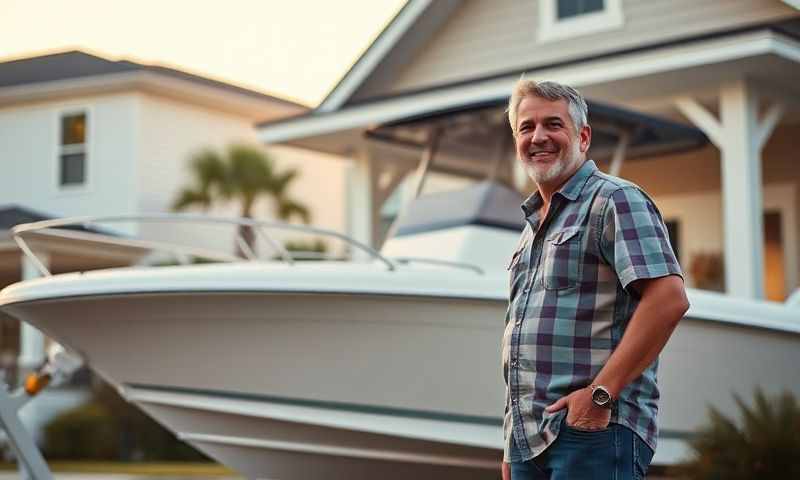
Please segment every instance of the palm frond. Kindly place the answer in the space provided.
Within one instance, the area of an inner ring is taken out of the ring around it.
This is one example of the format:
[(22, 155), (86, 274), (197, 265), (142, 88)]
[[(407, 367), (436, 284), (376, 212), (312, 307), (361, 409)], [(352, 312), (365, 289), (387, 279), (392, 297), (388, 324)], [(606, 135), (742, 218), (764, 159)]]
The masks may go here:
[(309, 224), (311, 220), (311, 214), (307, 207), (290, 199), (283, 198), (278, 200), (277, 210), (278, 217), (283, 220), (288, 221), (294, 216), (299, 217), (305, 224)]
[(226, 182), (228, 176), (227, 167), (223, 158), (214, 150), (210, 148), (206, 148), (193, 155), (190, 159), (190, 166), (195, 180), (198, 184), (201, 191), (209, 192), (213, 187), (221, 188)]
[(265, 186), (271, 182), (273, 177), (272, 165), (267, 155), (257, 147), (244, 144), (233, 144), (228, 149), (228, 159), (230, 166), (230, 178), (232, 190), (238, 192), (244, 192), (248, 194), (255, 194), (261, 191), (265, 190)]
[(295, 180), (299, 173), (296, 169), (288, 169), (274, 176), (272, 182), (270, 190), (274, 193), (276, 197), (282, 197), (286, 195), (289, 184)]
[(198, 206), (207, 209), (211, 206), (212, 200), (208, 193), (200, 190), (186, 188), (181, 190), (171, 206), (172, 210), (176, 211), (180, 211), (194, 206)]

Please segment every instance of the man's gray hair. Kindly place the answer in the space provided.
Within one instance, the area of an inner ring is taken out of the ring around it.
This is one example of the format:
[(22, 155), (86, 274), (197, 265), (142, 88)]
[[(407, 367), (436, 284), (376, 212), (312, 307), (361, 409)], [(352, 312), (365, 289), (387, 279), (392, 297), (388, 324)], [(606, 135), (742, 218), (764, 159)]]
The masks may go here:
[(520, 78), (515, 85), (510, 98), (507, 111), (509, 120), (513, 133), (517, 135), (517, 116), (520, 103), (525, 97), (533, 96), (552, 101), (565, 100), (568, 106), (568, 110), (573, 123), (578, 132), (587, 124), (588, 108), (586, 101), (578, 91), (572, 87), (551, 81), (538, 82), (524, 78)]

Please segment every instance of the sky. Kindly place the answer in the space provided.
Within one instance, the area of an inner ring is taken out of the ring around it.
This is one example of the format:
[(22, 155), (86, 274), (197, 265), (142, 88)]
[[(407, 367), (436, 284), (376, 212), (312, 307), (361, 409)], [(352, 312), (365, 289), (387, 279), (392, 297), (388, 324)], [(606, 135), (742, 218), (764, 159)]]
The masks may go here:
[(161, 64), (314, 106), (319, 103), (404, 4), (406, 0), (227, 0), (221, 1), (145, 0), (0, 0), (0, 61), (71, 49), (81, 49), (114, 60), (123, 58), (143, 63)]

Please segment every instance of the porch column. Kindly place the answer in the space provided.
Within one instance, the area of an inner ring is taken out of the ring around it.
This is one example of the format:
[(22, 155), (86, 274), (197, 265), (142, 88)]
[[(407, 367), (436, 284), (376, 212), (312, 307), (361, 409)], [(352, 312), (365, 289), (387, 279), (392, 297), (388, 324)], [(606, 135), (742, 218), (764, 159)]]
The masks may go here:
[[(376, 183), (377, 175), (375, 161), (371, 159), (368, 151), (363, 150), (354, 155), (351, 170), (349, 174), (349, 187), (347, 191), (348, 225), (348, 234), (352, 238), (370, 246), (374, 246), (376, 235), (376, 230), (379, 224), (378, 214), (377, 210), (379, 206), (376, 196)], [(357, 250), (353, 250), (354, 258), (362, 259), (366, 258)]]
[[(20, 353), (18, 359), (18, 369), (23, 372), (28, 372), (37, 367), (45, 360), (45, 336), (37, 329), (25, 322), (20, 322)], [(37, 278), (41, 276), (41, 274), (34, 264), (27, 256), (23, 255), (21, 260), (22, 264), (22, 279), (27, 280)], [(49, 267), (49, 255), (37, 252), (35, 252), (45, 267)]]
[(760, 121), (758, 99), (750, 85), (743, 80), (721, 86), (719, 97), (719, 120), (694, 99), (686, 97), (677, 100), (676, 105), (690, 120), (704, 132), (721, 152), (725, 284), (727, 293), (739, 297), (760, 299), (764, 297), (763, 218), (761, 161), (762, 150), (783, 112), (783, 105), (774, 104)]

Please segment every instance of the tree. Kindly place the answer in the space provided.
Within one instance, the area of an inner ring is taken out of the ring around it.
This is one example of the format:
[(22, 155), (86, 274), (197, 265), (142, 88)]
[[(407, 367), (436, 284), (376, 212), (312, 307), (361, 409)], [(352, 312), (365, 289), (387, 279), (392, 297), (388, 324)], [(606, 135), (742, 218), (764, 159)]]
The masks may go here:
[[(231, 144), (223, 154), (212, 148), (205, 148), (190, 157), (190, 167), (193, 177), (193, 185), (184, 188), (180, 191), (173, 204), (172, 209), (178, 211), (191, 207), (200, 207), (206, 210), (216, 203), (221, 202), (236, 201), (241, 203), (240, 217), (253, 218), (253, 210), (257, 201), (265, 195), (275, 200), (277, 218), (288, 222), (292, 217), (297, 216), (307, 225), (310, 221), (310, 213), (307, 207), (288, 196), (288, 186), (297, 178), (298, 172), (294, 169), (277, 172), (272, 161), (267, 154), (257, 147), (245, 144)], [(250, 226), (239, 225), (238, 233), (250, 250), (255, 252), (255, 232)], [(241, 246), (237, 243), (237, 254), (243, 257), (247, 257)]]

